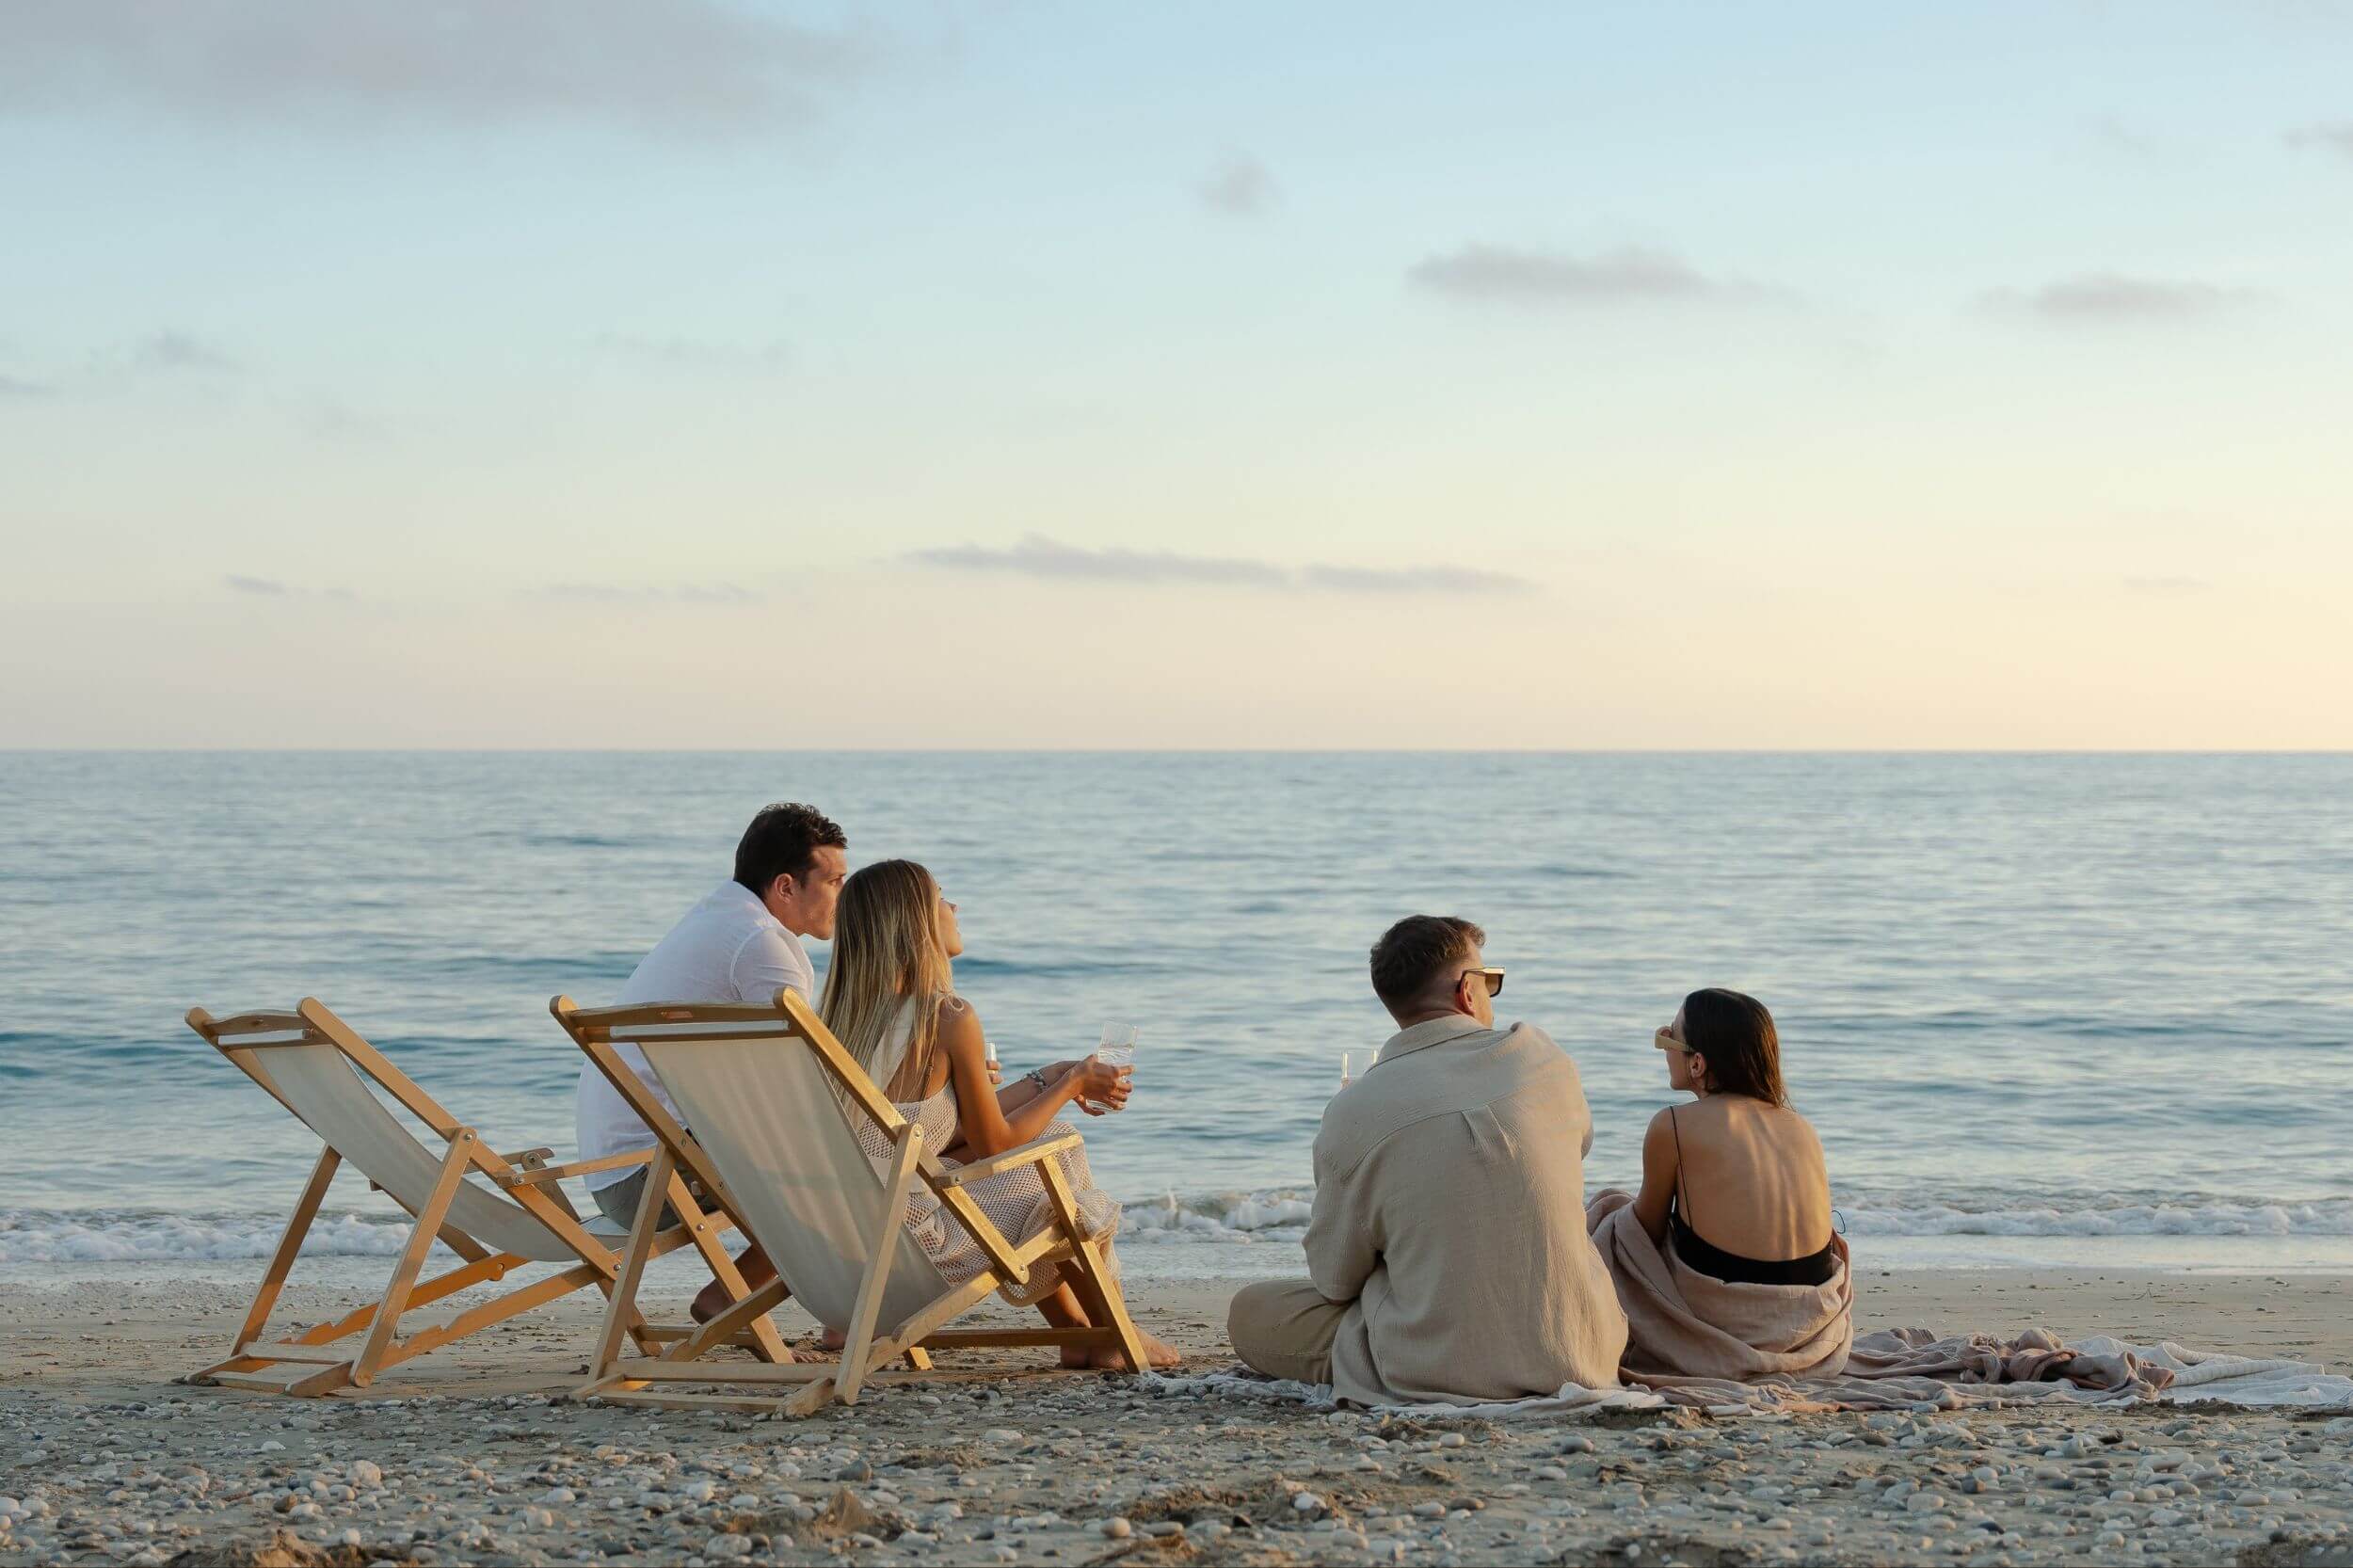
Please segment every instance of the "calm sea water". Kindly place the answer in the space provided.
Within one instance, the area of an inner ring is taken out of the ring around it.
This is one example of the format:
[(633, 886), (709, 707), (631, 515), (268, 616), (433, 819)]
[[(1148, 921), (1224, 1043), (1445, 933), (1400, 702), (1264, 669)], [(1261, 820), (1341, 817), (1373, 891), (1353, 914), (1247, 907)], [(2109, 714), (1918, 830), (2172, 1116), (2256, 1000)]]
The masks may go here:
[[(1597, 1121), (1589, 1181), (1631, 1182), (1646, 1117), (1669, 1097), (1650, 1035), (1689, 987), (1723, 984), (1758, 994), (1778, 1016), (1793, 1095), (1820, 1128), (1854, 1247), (1879, 1262), (2037, 1260), (2292, 1268), (2353, 1262), (2353, 756), (77, 754), (0, 753), (0, 1262), (13, 1277), (104, 1260), (231, 1262), (266, 1252), (316, 1144), (180, 1021), (192, 1003), (222, 1013), (319, 996), (501, 1147), (569, 1146), (576, 1054), (544, 1011), (552, 993), (603, 1001), (679, 914), (725, 875), (741, 824), (765, 800), (812, 800), (845, 824), (853, 859), (922, 858), (959, 903), (970, 950), (957, 970), (1011, 1068), (1085, 1050), (1112, 1019), (1140, 1025), (1139, 1090), (1128, 1114), (1084, 1124), (1096, 1174), (1129, 1208), (1131, 1269), (1275, 1269), (1293, 1261), (1314, 1131), (1346, 1050), (1369, 1051), (1388, 1032), (1365, 981), (1365, 950), (1388, 920), (1417, 909), (1475, 918), (1511, 976), (1501, 1013), (1539, 1023), (1578, 1060)], [(353, 1255), (391, 1250), (395, 1231), (347, 1218), (322, 1240)], [(374, 1215), (357, 1180), (337, 1188), (337, 1209)]]

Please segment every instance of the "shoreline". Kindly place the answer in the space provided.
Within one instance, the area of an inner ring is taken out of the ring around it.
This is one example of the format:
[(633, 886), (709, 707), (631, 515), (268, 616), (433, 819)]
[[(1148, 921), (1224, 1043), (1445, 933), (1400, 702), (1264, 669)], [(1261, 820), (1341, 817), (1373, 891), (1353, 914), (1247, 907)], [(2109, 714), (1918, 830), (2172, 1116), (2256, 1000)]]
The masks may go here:
[[(0, 1514), (16, 1498), (21, 1518), (0, 1533), (0, 1564), (57, 1560), (206, 1564), (626, 1560), (961, 1562), (1509, 1562), (2212, 1561), (2267, 1552), (2265, 1562), (2353, 1562), (2353, 1412), (2243, 1411), (2166, 1404), (1719, 1420), (1680, 1411), (1504, 1423), (1339, 1413), (1164, 1391), (1104, 1375), (1025, 1376), (1036, 1356), (1000, 1352), (974, 1364), (1006, 1375), (920, 1389), (886, 1387), (804, 1423), (570, 1403), (599, 1314), (581, 1295), (406, 1366), (366, 1392), (306, 1402), (168, 1382), (221, 1352), (250, 1294), (244, 1281), (0, 1283)], [(1858, 1279), (1857, 1326), (2009, 1332), (2027, 1325), (2353, 1366), (2353, 1274), (2193, 1275), (2159, 1271), (1867, 1271)], [(1189, 1372), (1227, 1365), (1223, 1306), (1237, 1280), (1131, 1280), (1138, 1319), (1187, 1352)], [(298, 1267), (278, 1321), (321, 1317), (351, 1293), (305, 1282)], [(657, 1288), (663, 1312), (681, 1304), (675, 1280)], [(808, 1320), (788, 1307), (779, 1320), (796, 1337)]]

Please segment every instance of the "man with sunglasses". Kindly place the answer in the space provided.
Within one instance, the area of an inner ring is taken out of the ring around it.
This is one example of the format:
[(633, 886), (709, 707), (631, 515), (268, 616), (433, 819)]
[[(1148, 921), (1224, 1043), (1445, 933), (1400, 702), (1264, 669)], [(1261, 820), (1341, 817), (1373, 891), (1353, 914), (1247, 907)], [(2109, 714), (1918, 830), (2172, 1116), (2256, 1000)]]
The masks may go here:
[(1317, 1189), (1305, 1245), (1309, 1278), (1250, 1285), (1229, 1305), (1229, 1338), (1244, 1362), (1272, 1376), (1331, 1384), (1337, 1399), (1362, 1404), (1503, 1400), (1554, 1393), (1566, 1384), (1613, 1387), (1628, 1331), (1605, 1263), (1588, 1238), (1581, 1162), (1592, 1143), (1591, 1116), (1575, 1064), (1544, 1032), (1523, 1022), (1498, 1028), (1493, 1009), (1505, 971), (1483, 962), (1484, 931), (1464, 920), (1415, 915), (1394, 924), (1370, 952), (1372, 988), (1399, 1027), (1367, 1072), (1328, 1104), (1313, 1151)]

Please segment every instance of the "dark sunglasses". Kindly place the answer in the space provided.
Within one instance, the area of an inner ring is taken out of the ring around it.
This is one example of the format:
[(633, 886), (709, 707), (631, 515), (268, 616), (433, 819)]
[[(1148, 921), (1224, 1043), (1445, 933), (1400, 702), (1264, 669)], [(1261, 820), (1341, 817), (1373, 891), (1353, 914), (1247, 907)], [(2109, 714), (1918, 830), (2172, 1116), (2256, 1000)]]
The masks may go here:
[(1502, 967), (1475, 967), (1463, 970), (1463, 977), (1466, 979), (1473, 976), (1483, 977), (1487, 994), (1491, 998), (1499, 995), (1503, 988), (1506, 971)]

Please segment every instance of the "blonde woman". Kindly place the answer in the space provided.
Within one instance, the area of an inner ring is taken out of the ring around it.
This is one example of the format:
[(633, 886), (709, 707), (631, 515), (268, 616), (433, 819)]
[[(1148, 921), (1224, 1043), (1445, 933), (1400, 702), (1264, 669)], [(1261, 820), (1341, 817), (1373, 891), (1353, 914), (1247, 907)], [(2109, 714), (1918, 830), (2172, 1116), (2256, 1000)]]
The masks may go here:
[[(907, 1119), (922, 1127), (928, 1145), (945, 1148), (944, 1163), (985, 1158), (1051, 1133), (1073, 1130), (1055, 1114), (1074, 1102), (1092, 1114), (1124, 1106), (1129, 1086), (1125, 1074), (1093, 1059), (1059, 1062), (993, 1089), (981, 1021), (971, 1006), (953, 993), (951, 960), (963, 952), (956, 912), (925, 867), (893, 859), (859, 869), (842, 887), (821, 1013), (827, 1025)], [(1034, 1165), (975, 1182), (964, 1189), (1009, 1239), (1018, 1244), (1056, 1224), (1054, 1208)], [(920, 1246), (950, 1282), (970, 1278), (988, 1265), (977, 1241), (942, 1210), (926, 1187), (910, 1197), (906, 1223)], [(1083, 1146), (1054, 1156), (1075, 1197), (1081, 1224), (1115, 1271), (1112, 1241), (1120, 1222), (1118, 1205), (1093, 1184)], [(1014, 1304), (1034, 1304), (1054, 1327), (1094, 1327), (1058, 1266), (1034, 1270), (1029, 1284), (1000, 1292)], [(1119, 1350), (1070, 1347), (1062, 1352), (1064, 1366), (1114, 1368), (1125, 1364)], [(854, 1118), (862, 1145), (877, 1160), (890, 1153), (879, 1131), (862, 1116)], [(1180, 1358), (1171, 1346), (1138, 1331), (1152, 1366), (1172, 1366)]]

